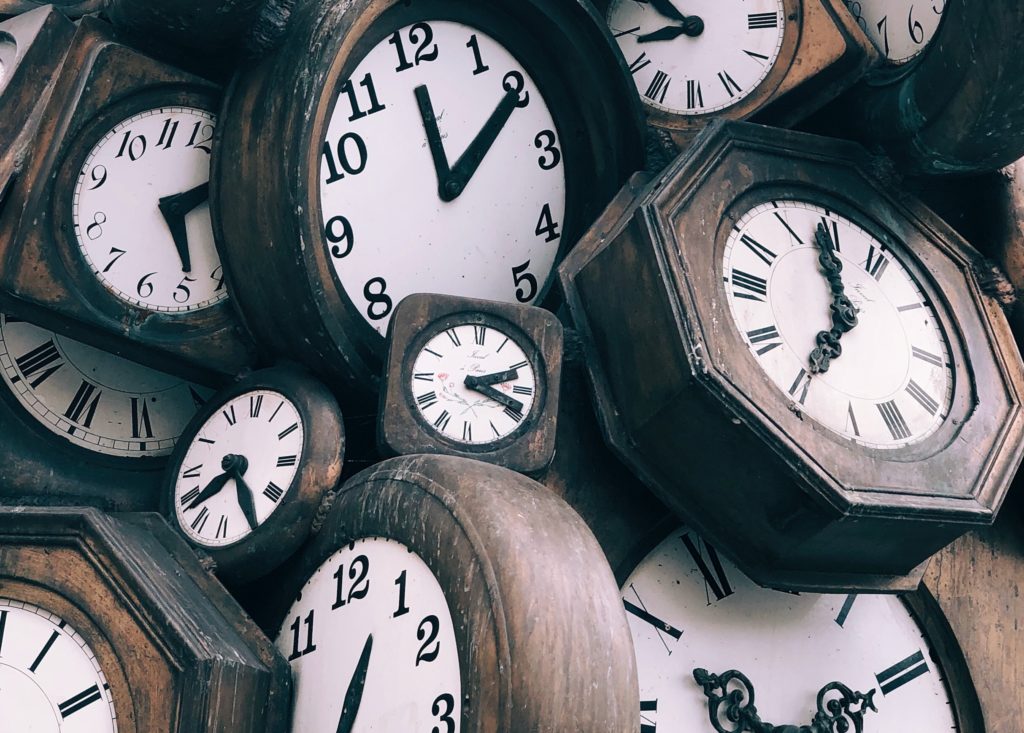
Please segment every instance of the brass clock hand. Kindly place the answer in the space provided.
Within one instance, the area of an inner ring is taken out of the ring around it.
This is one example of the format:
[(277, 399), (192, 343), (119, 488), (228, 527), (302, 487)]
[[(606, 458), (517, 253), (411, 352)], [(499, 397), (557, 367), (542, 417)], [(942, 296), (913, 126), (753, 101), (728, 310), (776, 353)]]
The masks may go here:
[(342, 711), (338, 722), (337, 733), (351, 733), (358, 713), (364, 689), (372, 645), (372, 634), (368, 636), (345, 695)]
[(812, 374), (828, 372), (831, 362), (841, 356), (842, 351), (840, 340), (843, 334), (850, 331), (858, 325), (857, 310), (846, 294), (841, 274), (842, 270), (842, 262), (835, 253), (835, 244), (830, 233), (824, 223), (819, 223), (815, 233), (815, 240), (820, 250), (819, 263), (828, 282), (833, 298), (830, 307), (832, 326), (831, 330), (819, 332), (816, 337), (817, 347), (810, 353), (809, 360)]
[(467, 375), (465, 381), (466, 387), (470, 386), (470, 382), (477, 385), (493, 385), (506, 382), (518, 378), (518, 370), (514, 369), (510, 369), (505, 371), (486, 375)]
[(468, 376), (465, 385), (469, 389), (475, 391), (495, 401), (502, 405), (518, 412), (522, 412), (523, 407), (523, 403), (501, 392), (486, 384), (481, 384), (471, 380)]
[(191, 264), (185, 220), (186, 215), (209, 199), (209, 183), (204, 183), (188, 191), (162, 198), (158, 201), (158, 207), (171, 233), (182, 264), (182, 272), (191, 272)]

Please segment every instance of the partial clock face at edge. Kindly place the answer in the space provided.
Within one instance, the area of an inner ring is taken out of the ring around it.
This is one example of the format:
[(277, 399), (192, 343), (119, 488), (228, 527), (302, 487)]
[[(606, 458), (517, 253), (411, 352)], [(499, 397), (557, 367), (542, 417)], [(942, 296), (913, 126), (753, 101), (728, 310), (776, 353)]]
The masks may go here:
[(895, 66), (905, 64), (913, 60), (925, 50), (936, 34), (946, 9), (947, 0), (844, 0), (845, 4), (861, 27), (884, 56), (888, 64)]
[(452, 619), (443, 590), (428, 566), (405, 546), (393, 540), (373, 537), (359, 540), (335, 552), (311, 575), (285, 618), (276, 641), (277, 648), (291, 662), (295, 684), (293, 730), (352, 732), (371, 729), (380, 733), (403, 733), (434, 730), (446, 733), (460, 732), (462, 695), (459, 658)]
[(117, 733), (117, 718), (108, 683), (93, 651), (79, 633), (58, 616), (34, 605), (20, 601), (0, 598), (0, 712), (5, 730), (38, 733)]
[(783, 0), (664, 0), (683, 16), (700, 18), (699, 30), (694, 30), (692, 35), (682, 32), (687, 24), (658, 10), (655, 3), (632, 0), (612, 0), (607, 15), (609, 26), (623, 54), (644, 102), (653, 108), (681, 115), (697, 115), (725, 110), (746, 98), (766, 78), (779, 57), (787, 21)]
[(169, 106), (144, 110), (117, 123), (93, 146), (77, 175), (72, 202), (72, 223), (79, 248), (94, 276), (117, 298), (146, 310), (173, 313), (205, 309), (227, 298), (223, 272), (215, 246), (208, 202), (211, 147), (216, 121), (212, 113), (189, 106)]
[(866, 713), (864, 730), (879, 733), (958, 730), (944, 673), (918, 623), (897, 595), (823, 595), (774, 591), (758, 587), (691, 530), (682, 528), (670, 535), (635, 568), (621, 589), (637, 657), (641, 704), (641, 729), (646, 733), (662, 729), (712, 733), (707, 699), (692, 675), (697, 667), (718, 674), (737, 669), (751, 680), (760, 719), (778, 725), (809, 725), (813, 717), (818, 690), (835, 681), (866, 694), (873, 692), (877, 712)]
[[(732, 319), (757, 362), (779, 389), (805, 414), (844, 438), (873, 448), (890, 449), (916, 444), (935, 433), (949, 414), (953, 391), (952, 350), (927, 295), (896, 253), (851, 219), (817, 205), (798, 200), (767, 201), (742, 214), (730, 233), (723, 255), (723, 275)], [(842, 352), (825, 373), (812, 374), (809, 359), (819, 332), (830, 329), (832, 292), (818, 261), (820, 251), (815, 243), (815, 228), (824, 221), (838, 248), (845, 292), (858, 312), (858, 326), (841, 337)]]
[(6, 388), (38, 423), (72, 444), (102, 454), (124, 457), (150, 457), (168, 455), (186, 425), (213, 391), (142, 366), (23, 321), (0, 315), (0, 364)]
[[(400, 27), (375, 45), (345, 79), (334, 107), (320, 158), (320, 206), (327, 253), (339, 284), (367, 323), (384, 335), (394, 306), (407, 295), (423, 291), (425, 282), (433, 292), (509, 302), (532, 303), (541, 296), (557, 261), (566, 214), (566, 175), (559, 129), (541, 89), (514, 54), (488, 33), (460, 22), (431, 20)], [(462, 157), (471, 147), (481, 157), (478, 168)], [(392, 209), (387, 216), (377, 216), (384, 201)], [(442, 190), (454, 198), (442, 201)]]
[[(510, 327), (504, 330), (494, 325), (475, 322), (471, 315), (450, 320), (451, 327), (440, 329), (435, 325), (428, 333), (429, 337), (416, 353), (409, 382), (409, 398), (419, 416), (430, 429), (453, 441), (469, 445), (485, 445), (496, 442), (516, 432), (531, 415), (539, 387), (533, 356), (535, 349)], [(467, 376), (481, 380), (474, 390), (466, 386)]]
[(181, 463), (174, 489), (175, 514), (180, 528), (194, 543), (210, 547), (224, 547), (240, 541), (255, 530), (241, 503), (246, 500), (243, 491), (250, 498), (256, 527), (262, 525), (279, 506), (288, 492), (304, 458), (303, 449), (306, 428), (296, 406), (283, 394), (270, 390), (253, 390), (229, 400), (200, 427)]

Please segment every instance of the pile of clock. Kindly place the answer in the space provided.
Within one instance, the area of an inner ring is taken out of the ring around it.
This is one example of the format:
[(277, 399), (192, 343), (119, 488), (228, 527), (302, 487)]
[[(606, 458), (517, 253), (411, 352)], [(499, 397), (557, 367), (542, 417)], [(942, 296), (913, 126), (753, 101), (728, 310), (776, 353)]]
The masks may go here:
[(985, 731), (969, 674), (920, 583), (929, 557), (968, 531), (992, 523), (1024, 455), (1024, 368), (985, 261), (951, 226), (908, 193), (908, 177), (998, 170), (1024, 155), (1023, 10), (1010, 0), (594, 0), (298, 0), (0, 0), (0, 730), (44, 732), (277, 731), (348, 733), (710, 732), (909, 733)]

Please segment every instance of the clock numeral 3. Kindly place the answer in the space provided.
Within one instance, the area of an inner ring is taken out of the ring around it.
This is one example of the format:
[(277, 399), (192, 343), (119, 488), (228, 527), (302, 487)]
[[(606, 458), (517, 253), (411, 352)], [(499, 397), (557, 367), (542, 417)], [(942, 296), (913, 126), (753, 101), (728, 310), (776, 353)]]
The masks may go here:
[(436, 726), (432, 728), (432, 733), (454, 733), (455, 729), (455, 722), (451, 716), (455, 706), (453, 694), (443, 693), (435, 699), (432, 705), (432, 714), (437, 717), (440, 722), (444, 723), (446, 727), (443, 731)]
[(541, 169), (546, 170), (551, 170), (557, 167), (561, 161), (561, 153), (556, 145), (557, 139), (556, 134), (551, 130), (545, 130), (537, 134), (534, 143), (535, 147), (551, 154), (551, 158), (549, 161), (547, 155), (539, 156), (538, 162)]

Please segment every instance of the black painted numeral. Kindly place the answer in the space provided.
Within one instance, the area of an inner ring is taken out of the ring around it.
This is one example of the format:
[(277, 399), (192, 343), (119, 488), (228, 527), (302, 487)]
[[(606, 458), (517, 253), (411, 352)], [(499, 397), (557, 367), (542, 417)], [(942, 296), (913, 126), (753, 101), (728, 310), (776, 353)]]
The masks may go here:
[(62, 718), (66, 718), (76, 712), (101, 699), (102, 695), (97, 685), (95, 684), (65, 701), (59, 704), (59, 710)]
[(352, 602), (366, 597), (370, 588), (370, 582), (367, 577), (369, 570), (369, 558), (364, 555), (358, 555), (353, 559), (348, 568), (347, 579), (352, 582), (346, 594), (344, 587), (346, 576), (344, 569), (344, 564), (340, 564), (333, 576), (336, 580), (336, 600), (331, 609), (338, 609)]
[(95, 385), (83, 379), (73, 399), (64, 414), (68, 419), (88, 429), (92, 425), (102, 393)]
[(201, 509), (200, 513), (196, 516), (191, 524), (192, 529), (198, 534), (202, 534), (204, 528), (209, 516), (209, 512), (208, 508), (204, 506)]
[(457, 333), (454, 329), (449, 329), (445, 331), (445, 333), (453, 344), (453, 345), (457, 347), (461, 346), (461, 342), (460, 338)]
[(512, 392), (515, 394), (526, 395), (528, 396), (533, 395), (533, 388), (528, 386), (521, 386), (517, 385), (512, 387)]
[[(393, 308), (393, 300), (386, 294), (387, 284), (384, 278), (380, 277), (375, 277), (368, 281), (364, 287), (364, 296), (368, 302), (367, 313), (368, 317), (372, 320), (380, 320), (386, 318), (391, 312)], [(374, 291), (379, 289), (379, 293)]]
[(439, 656), (440, 650), (440, 643), (437, 638), (440, 627), (439, 618), (434, 615), (427, 615), (419, 624), (417, 630), (417, 638), (422, 644), (417, 654), (414, 666), (418, 666), (422, 662), (432, 662)]
[[(290, 662), (316, 650), (316, 646), (314, 642), (314, 635), (315, 609), (309, 612), (304, 621), (298, 616), (289, 627), (293, 633), (293, 649), (287, 660)], [(299, 646), (300, 642), (300, 632), (303, 625), (306, 625), (306, 638), (304, 648), (300, 650)]]
[(358, 84), (366, 90), (370, 105), (367, 110), (363, 111), (360, 105), (357, 91), (351, 79), (346, 80), (341, 87), (341, 92), (347, 94), (352, 115), (347, 120), (354, 122), (387, 109), (385, 104), (380, 104), (373, 81), (372, 74), (367, 73)]
[(559, 223), (554, 221), (550, 204), (544, 204), (535, 229), (535, 235), (545, 237), (545, 242), (549, 243), (558, 240), (562, 234), (559, 231)]
[(278, 456), (276, 467), (288, 467), (295, 466), (297, 462), (297, 455)]
[(515, 409), (510, 406), (506, 406), (503, 411), (505, 415), (509, 417), (512, 421), (518, 424), (524, 419), (523, 413)]
[(454, 696), (448, 693), (443, 693), (434, 700), (432, 705), (431, 712), (441, 722), (445, 724), (445, 730), (443, 731), (436, 727), (432, 727), (432, 733), (454, 733), (455, 729), (455, 720), (451, 717), (455, 707)]
[(221, 411), (226, 420), (229, 426), (234, 426), (237, 421), (234, 405), (230, 405), (228, 409)]
[(921, 651), (918, 651), (894, 665), (875, 675), (883, 695), (887, 695), (920, 676), (930, 671)]
[(630, 72), (634, 75), (636, 74), (647, 66), (651, 64), (651, 60), (647, 58), (646, 52), (642, 52), (629, 66)]
[(478, 39), (476, 34), (473, 34), (467, 43), (466, 46), (472, 50), (474, 56), (475, 66), (473, 73), (473, 75), (478, 75), (486, 72), (490, 70), (490, 67), (486, 65), (483, 61)]
[(656, 715), (658, 702), (656, 698), (655, 700), (642, 700), (640, 703), (640, 733), (656, 733), (656, 723), (653, 716)]
[(200, 464), (191, 468), (187, 468), (181, 473), (181, 478), (200, 478), (200, 474), (203, 464)]
[(648, 98), (663, 104), (669, 87), (671, 83), (671, 77), (661, 70), (658, 70), (652, 80), (644, 94)]
[(939, 411), (939, 403), (932, 397), (918, 384), (914, 380), (910, 380), (906, 388), (907, 393), (925, 409), (929, 414), (934, 415)]
[(857, 594), (849, 594), (846, 598), (842, 607), (834, 622), (842, 628), (843, 628), (853, 606), (853, 605), (857, 598)]
[(767, 280), (763, 278), (738, 270), (734, 269), (731, 276), (732, 284), (737, 288), (741, 288), (748, 292), (739, 292), (739, 290), (734, 290), (734, 297), (752, 300), (760, 302), (765, 302), (764, 297), (767, 293)]
[[(63, 359), (53, 340), (50, 340), (28, 352), (16, 360), (16, 365), (26, 379), (30, 379), (30, 386), (34, 389), (44, 382), (64, 365)], [(12, 381), (16, 383), (21, 379), (16, 376)]]
[(298, 423), (294, 423), (282, 431), (278, 435), (279, 440), (282, 440), (289, 435), (297, 430), (299, 426)]
[(886, 401), (888, 402), (878, 403), (876, 406), (885, 424), (895, 441), (910, 438), (912, 434), (908, 426), (895, 401)]
[(474, 343), (481, 346), (485, 345), (487, 331), (487, 327), (483, 325), (473, 325), (474, 333)]
[(269, 482), (267, 486), (262, 493), (270, 500), (275, 503), (279, 502), (285, 492), (273, 482)]
[[(29, 671), (35, 673), (42, 662), (59, 636), (58, 631), (53, 631), (48, 639), (45, 643), (35, 659), (29, 667)], [(63, 626), (63, 621), (61, 625)]]
[(153, 434), (151, 420), (145, 398), (131, 397), (132, 421), (132, 438), (153, 438)]
[(249, 395), (249, 406), (250, 418), (258, 418), (262, 409), (263, 395)]
[(748, 235), (741, 235), (740, 241), (757, 257), (770, 267), (773, 263), (777, 256), (776, 253)]
[(944, 363), (940, 357), (915, 346), (916, 347), (912, 347), (912, 356), (935, 366), (940, 367), (944, 366)]
[(200, 489), (197, 486), (181, 496), (180, 502), (182, 506), (186, 506), (198, 497), (200, 493)]
[(437, 403), (438, 399), (435, 392), (432, 391), (416, 396), (417, 402), (421, 410), (425, 410)]
[(882, 251), (878, 250), (872, 245), (869, 248), (867, 259), (864, 264), (864, 268), (876, 281), (880, 281), (890, 261), (882, 255)]
[(747, 336), (751, 344), (755, 346), (759, 345), (756, 352), (759, 357), (781, 346), (783, 342), (776, 326), (772, 325), (747, 332)]
[(752, 30), (757, 29), (762, 29), (777, 28), (779, 20), (777, 13), (770, 12), (766, 13), (758, 13), (748, 14), (748, 29)]
[(395, 72), (402, 72), (414, 68), (422, 63), (435, 61), (439, 55), (439, 50), (437, 44), (433, 43), (433, 30), (429, 24), (420, 22), (413, 25), (408, 32), (408, 42), (416, 47), (413, 61), (409, 61), (404, 41), (401, 35), (401, 31), (397, 31), (389, 37), (388, 43), (395, 46), (399, 64), (396, 68)]
[[(711, 595), (715, 595), (715, 600), (720, 601), (734, 593), (726, 575), (717, 552), (713, 546), (701, 539), (695, 541), (688, 532), (680, 538), (704, 579), (708, 606), (712, 605)], [(704, 548), (703, 554), (698, 543)], [(704, 554), (708, 555), (705, 561)]]
[(724, 69), (717, 74), (720, 81), (725, 88), (730, 97), (736, 96), (741, 90), (739, 86)]
[(535, 276), (528, 271), (530, 260), (528, 260), (521, 265), (512, 268), (513, 279), (516, 286), (516, 297), (518, 302), (523, 303), (528, 303), (537, 295), (538, 289), (538, 284)]
[(449, 423), (450, 423), (451, 417), (450, 413), (445, 409), (432, 424), (437, 429), (442, 432), (446, 430)]
[(329, 173), (325, 184), (332, 184), (344, 179), (348, 175), (359, 175), (365, 170), (368, 160), (368, 150), (364, 141), (359, 135), (353, 132), (349, 132), (342, 135), (334, 148), (325, 140), (322, 150), (322, 154)]
[(788, 392), (791, 397), (796, 397), (798, 390), (800, 395), (797, 399), (802, 404), (806, 404), (806, 401), (811, 383), (810, 376), (805, 369), (801, 368), (792, 385)]
[(407, 571), (404, 569), (394, 583), (398, 588), (398, 607), (393, 614), (393, 618), (397, 618), (410, 612), (410, 608), (406, 604), (406, 599)]

